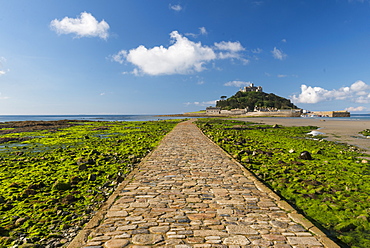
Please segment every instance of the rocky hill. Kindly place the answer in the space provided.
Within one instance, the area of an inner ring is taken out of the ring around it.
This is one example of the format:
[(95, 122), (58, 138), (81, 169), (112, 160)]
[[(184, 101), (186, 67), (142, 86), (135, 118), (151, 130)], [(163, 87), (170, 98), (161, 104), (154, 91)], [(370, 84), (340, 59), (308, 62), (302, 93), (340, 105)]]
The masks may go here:
[(298, 109), (298, 107), (293, 104), (290, 100), (276, 95), (272, 93), (258, 92), (244, 92), (239, 91), (235, 95), (230, 97), (230, 98), (217, 101), (216, 107), (221, 107), (221, 109), (227, 110), (239, 108), (237, 109), (243, 109), (248, 108), (249, 111), (254, 111), (255, 107), (267, 109)]

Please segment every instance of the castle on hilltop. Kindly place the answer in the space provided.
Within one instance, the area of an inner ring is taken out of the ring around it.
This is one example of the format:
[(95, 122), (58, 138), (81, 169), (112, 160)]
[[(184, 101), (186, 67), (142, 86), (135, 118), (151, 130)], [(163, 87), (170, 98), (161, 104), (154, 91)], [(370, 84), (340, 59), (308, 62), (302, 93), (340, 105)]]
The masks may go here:
[(255, 84), (251, 83), (250, 84), (250, 85), (240, 89), (239, 91), (242, 92), (262, 92), (262, 88), (261, 86), (257, 86), (257, 87), (253, 85)]

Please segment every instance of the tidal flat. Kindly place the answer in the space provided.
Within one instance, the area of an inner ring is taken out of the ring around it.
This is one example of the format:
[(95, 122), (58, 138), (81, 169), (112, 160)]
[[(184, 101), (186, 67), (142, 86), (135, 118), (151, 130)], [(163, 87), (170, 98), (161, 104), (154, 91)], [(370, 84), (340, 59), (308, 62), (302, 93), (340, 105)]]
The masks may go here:
[(278, 125), (269, 125), (235, 120), (201, 119), (196, 123), (207, 136), (254, 174), (262, 181), (291, 204), (327, 234), (344, 247), (370, 247), (370, 168), (368, 159), (364, 159), (367, 155), (357, 147), (351, 145), (324, 140), (325, 136), (313, 136), (308, 134), (311, 130), (316, 130), (317, 126), (293, 126), (289, 127)]
[(0, 247), (22, 246), (33, 247), (57, 247), (69, 242), (88, 221), (112, 193), (116, 187), (141, 160), (158, 145), (160, 141), (180, 120), (133, 122), (67, 121), (29, 121), (4, 123), (0, 124)]

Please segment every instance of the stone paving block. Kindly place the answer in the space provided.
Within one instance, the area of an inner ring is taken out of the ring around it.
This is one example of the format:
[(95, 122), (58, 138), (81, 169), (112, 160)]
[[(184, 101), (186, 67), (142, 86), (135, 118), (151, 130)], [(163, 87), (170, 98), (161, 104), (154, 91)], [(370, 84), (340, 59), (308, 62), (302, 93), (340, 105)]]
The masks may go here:
[(132, 242), (137, 245), (153, 245), (158, 243), (164, 240), (164, 238), (162, 235), (158, 234), (139, 234), (133, 236)]
[(108, 218), (119, 218), (128, 216), (128, 215), (127, 211), (123, 211), (125, 210), (121, 211), (108, 211), (107, 215), (105, 216)]
[(250, 242), (245, 236), (239, 235), (234, 235), (236, 236), (231, 236), (227, 238), (224, 239), (223, 244), (228, 245), (242, 245), (242, 246), (250, 244)]
[[(116, 200), (106, 213), (102, 214), (101, 224), (89, 231), (89, 239), (86, 244), (77, 244), (72, 242), (68, 248), (84, 247), (105, 248), (127, 247), (131, 248), (162, 247), (180, 248), (201, 247), (227, 247), (231, 248), (248, 247), (264, 247), (271, 246), (283, 248), (294, 247), (323, 247), (321, 240), (327, 244), (333, 244), (316, 228), (267, 187), (260, 182), (248, 171), (232, 159), (204, 135), (200, 131), (195, 125), (188, 121), (178, 125), (162, 140), (160, 144), (134, 171), (130, 181), (123, 182), (121, 188), (117, 188), (117, 196)], [(310, 229), (319, 236), (320, 240), (310, 233)]]
[(188, 214), (188, 218), (191, 220), (198, 220), (213, 219), (215, 216), (215, 214), (211, 213), (205, 214), (207, 213), (201, 213), (199, 214)]
[(129, 244), (129, 240), (123, 239), (112, 239), (108, 241), (104, 244), (104, 247), (109, 248), (121, 248), (125, 247)]
[(170, 227), (168, 226), (158, 226), (154, 227), (150, 227), (149, 229), (151, 233), (155, 233), (160, 234), (168, 232), (170, 229)]
[(120, 226), (116, 229), (119, 231), (122, 231), (133, 230), (137, 228), (137, 225), (126, 225), (122, 226)]
[(250, 235), (259, 234), (259, 232), (254, 229), (251, 228), (247, 226), (237, 225), (227, 225), (226, 228), (229, 234), (241, 234)]
[(295, 245), (307, 245), (316, 246), (320, 246), (322, 245), (316, 238), (312, 237), (287, 237), (288, 240), (290, 244)]
[(229, 235), (225, 232), (220, 231), (216, 230), (194, 230), (194, 236), (197, 237), (202, 236), (200, 237), (215, 236), (227, 236)]

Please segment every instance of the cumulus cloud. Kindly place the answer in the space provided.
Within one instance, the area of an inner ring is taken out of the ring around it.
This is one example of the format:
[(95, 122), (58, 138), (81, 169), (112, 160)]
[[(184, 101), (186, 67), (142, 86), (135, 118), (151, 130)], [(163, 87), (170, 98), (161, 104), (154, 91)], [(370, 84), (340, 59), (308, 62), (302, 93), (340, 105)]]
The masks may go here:
[(249, 61), (246, 59), (242, 58), (242, 56), (241, 52), (245, 50), (245, 49), (239, 42), (221, 41), (223, 42), (215, 43), (214, 42), (215, 50), (220, 50), (222, 51), (218, 53), (218, 57), (221, 59), (225, 59), (232, 58), (238, 59), (244, 62), (244, 63), (248, 63)]
[(86, 37), (99, 37), (103, 39), (107, 39), (109, 35), (108, 31), (109, 27), (108, 23), (103, 20), (98, 22), (92, 14), (86, 12), (82, 12), (78, 18), (72, 18), (66, 17), (61, 20), (54, 19), (50, 24), (51, 29), (60, 34), (75, 34), (77, 38)]
[(169, 5), (170, 9), (171, 9), (178, 12), (182, 10), (182, 6), (180, 5), (170, 5), (172, 4)]
[(225, 82), (224, 86), (228, 86), (237, 87), (249, 86), (251, 83), (252, 82), (236, 81), (230, 81), (226, 83)]
[[(176, 31), (172, 31), (170, 35), (173, 44), (167, 48), (163, 46), (158, 46), (151, 48), (147, 48), (142, 45), (129, 51), (123, 50), (112, 56), (112, 59), (117, 62), (122, 63), (126, 61), (132, 64), (136, 67), (132, 73), (136, 75), (144, 74), (153, 75), (189, 74), (190, 73), (203, 71), (205, 69), (204, 65), (208, 62), (218, 59), (234, 58), (243, 59), (239, 52), (243, 50), (243, 49), (239, 42), (231, 42), (217, 43), (219, 48), (212, 48), (201, 44), (200, 42), (196, 43), (183, 36)], [(226, 50), (226, 53), (217, 52), (217, 49)], [(225, 54), (230, 53), (230, 55)]]
[(180, 35), (177, 31), (173, 31), (170, 35), (174, 43), (168, 48), (161, 46), (148, 49), (142, 45), (128, 52), (120, 51), (121, 58), (125, 57), (127, 61), (138, 67), (141, 72), (151, 75), (172, 74), (186, 74), (195, 71), (200, 71), (204, 70), (203, 64), (208, 61), (215, 59), (216, 55), (210, 47), (202, 46), (201, 43), (195, 43)]
[(284, 60), (287, 56), (283, 51), (278, 49), (279, 48), (274, 47), (273, 51), (271, 51), (272, 54), (275, 59)]
[(364, 81), (359, 80), (354, 83), (348, 87), (342, 87), (338, 89), (329, 90), (319, 87), (313, 87), (305, 85), (301, 85), (301, 93), (297, 96), (293, 94), (292, 101), (295, 103), (316, 103), (324, 101), (335, 100), (347, 100), (359, 103), (370, 103), (370, 86), (363, 82)]
[(363, 106), (359, 106), (357, 107), (349, 107), (344, 110), (346, 110), (350, 112), (353, 112), (366, 111), (369, 109)]

